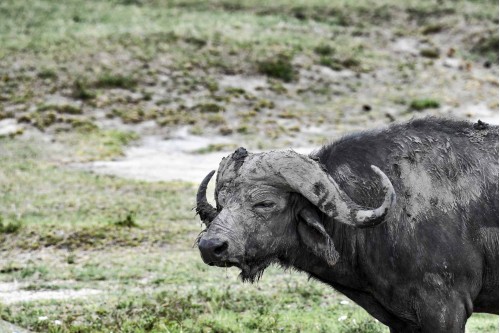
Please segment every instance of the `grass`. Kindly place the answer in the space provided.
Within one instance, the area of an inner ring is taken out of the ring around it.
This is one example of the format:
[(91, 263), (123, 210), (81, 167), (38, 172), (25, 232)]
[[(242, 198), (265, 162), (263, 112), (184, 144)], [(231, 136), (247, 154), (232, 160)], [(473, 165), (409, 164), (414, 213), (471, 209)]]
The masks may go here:
[[(113, 285), (104, 300), (100, 294), (85, 301), (75, 299), (67, 306), (67, 301), (42, 301), (16, 304), (3, 311), (2, 317), (38, 331), (54, 332), (54, 320), (60, 320), (63, 332), (104, 332), (116, 329), (122, 332), (170, 331), (175, 332), (217, 330), (226, 332), (303, 331), (321, 332), (327, 330), (347, 332), (352, 328), (361, 325), (374, 328), (374, 332), (381, 332), (383, 327), (351, 303), (344, 304), (345, 299), (318, 283), (312, 283), (304, 276), (285, 274), (274, 268), (270, 269), (269, 278), (264, 278), (259, 287), (241, 284), (236, 278), (236, 272), (232, 270), (225, 273), (205, 266), (199, 262), (197, 251), (167, 252), (159, 248), (145, 253), (125, 249), (121, 251), (110, 251), (100, 256), (100, 261), (84, 258), (78, 259), (58, 277), (68, 281), (62, 288), (73, 288), (75, 284), (82, 288)], [(15, 275), (23, 281), (30, 280), (30, 289), (34, 289), (33, 281), (52, 278), (52, 271), (64, 268), (62, 261), (59, 267), (53, 265), (49, 267), (30, 264)], [(338, 317), (346, 316), (348, 320), (339, 326)], [(146, 278), (151, 282), (141, 286), (136, 282)], [(58, 290), (54, 286), (45, 284), (48, 290)], [(37, 319), (42, 316), (50, 317), (45, 322)]]
[(424, 98), (422, 99), (416, 99), (411, 101), (409, 107), (410, 110), (421, 111), (432, 108), (439, 108), (440, 104), (437, 100), (429, 98)]
[(127, 76), (119, 74), (108, 73), (104, 73), (98, 77), (94, 85), (98, 88), (112, 88), (133, 89), (137, 84), (137, 80), (131, 76)]
[[(93, 291), (83, 298), (16, 301), (2, 299), (0, 317), (39, 332), (67, 332), (385, 332), (389, 331), (342, 295), (304, 275), (271, 267), (257, 286), (240, 283), (237, 269), (224, 270), (203, 264), (193, 243), (201, 229), (193, 209), (197, 186), (187, 182), (144, 182), (86, 173), (72, 163), (119, 158), (126, 147), (140, 139), (140, 124), (149, 121), (166, 138), (179, 126), (187, 126), (192, 134), (235, 136), (242, 143), (274, 149), (284, 137), (286, 145), (325, 142), (324, 132), (316, 137), (299, 136), (313, 126), (334, 124), (324, 130), (339, 134), (352, 126), (363, 127), (384, 118), (384, 108), (400, 110), (399, 120), (412, 116), (408, 108), (428, 114), (455, 101), (443, 87), (452, 86), (461, 95), (470, 90), (450, 83), (472, 80), (466, 71), (456, 71), (446, 80), (428, 80), (438, 77), (430, 59), (444, 56), (448, 50), (438, 42), (452, 40), (457, 54), (479, 68), (485, 60), (498, 59), (498, 2), (461, 0), (456, 2), (376, 0), (349, 1), (253, 0), (187, 0), (29, 1), (5, 0), (0, 2), (0, 118), (15, 118), (25, 126), (28, 135), (0, 140), (0, 249), (4, 254), (0, 260), (0, 282), (19, 284), (19, 291), (44, 292)], [(429, 45), (440, 45), (439, 51), (405, 58), (390, 48), (400, 38), (423, 40)], [(476, 314), (468, 321), (468, 332), (498, 332), (498, 317)], [(200, 154), (233, 149), (232, 144), (210, 144), (196, 152)], [(408, 96), (428, 96), (429, 90), (440, 94), (440, 100), (418, 99), (406, 103)], [(480, 103), (485, 95), (497, 95), (497, 87), (482, 85)], [(110, 129), (106, 123), (117, 123), (134, 131)], [(371, 112), (355, 113), (364, 105), (373, 105)], [(344, 73), (319, 72), (325, 66)], [(462, 22), (472, 29), (463, 30)]]
[(80, 79), (77, 79), (74, 83), (72, 89), (72, 97), (82, 100), (88, 100), (93, 99), (96, 97), (96, 93), (90, 90), (86, 82)]
[(200, 154), (206, 154), (215, 152), (226, 151), (231, 151), (236, 149), (237, 147), (236, 145), (232, 144), (219, 143), (217, 144), (209, 144), (208, 146), (200, 148), (194, 151), (193, 152), (193, 153)]
[(21, 221), (15, 220), (7, 222), (4, 222), (2, 216), (0, 216), (0, 233), (9, 234), (15, 233), (19, 231), (21, 229), (22, 225)]
[[(271, 4), (260, 0), (247, 1), (243, 4), (238, 1), (143, 1), (129, 4), (123, 1), (96, 1), (80, 2), (75, 0), (67, 1), (63, 7), (55, 1), (45, 0), (32, 5), (28, 1), (2, 1), (0, 23), (0, 41), (4, 47), (1, 52), (15, 52), (29, 49), (36, 52), (64, 52), (68, 54), (96, 49), (95, 42), (106, 49), (106, 44), (101, 45), (102, 41), (117, 41), (116, 46), (130, 43), (146, 47), (141, 51), (146, 54), (150, 51), (154, 53), (163, 48), (173, 51), (166, 42), (186, 50), (193, 47), (203, 49), (215, 43), (260, 52), (272, 44), (299, 49), (316, 46), (318, 38), (308, 38), (308, 34), (294, 32), (295, 29), (278, 29), (274, 34), (271, 30), (282, 22), (293, 26), (304, 25), (308, 28), (308, 20), (317, 20), (321, 26), (343, 27), (347, 23), (352, 26), (362, 26), (367, 23), (382, 23), (388, 17), (397, 17), (397, 12), (409, 12), (415, 18), (425, 18), (427, 13), (436, 13), (428, 19), (454, 14), (450, 10), (457, 11), (466, 7), (469, 18), (494, 19), (495, 13), (487, 10), (495, 4), (488, 2), (471, 3), (463, 1), (443, 6), (431, 1), (412, 1), (404, 3), (392, 0), (379, 0), (375, 9), (370, 1), (366, 0), (352, 4), (344, 1), (328, 2), (321, 0), (310, 1), (306, 4), (297, 0), (278, 1)], [(130, 86), (135, 81), (122, 75), (108, 74), (98, 80), (105, 86)]]
[(268, 59), (258, 62), (258, 72), (262, 74), (266, 75), (272, 78), (279, 79), (285, 82), (291, 82), (295, 80), (297, 75), (293, 66), (291, 62), (292, 60), (291, 56), (286, 54), (278, 54)]
[[(0, 281), (16, 281), (31, 291), (98, 290), (99, 294), (67, 300), (40, 300), (1, 305), (0, 318), (36, 331), (51, 332), (207, 332), (276, 332), (280, 331), (335, 332), (388, 332), (385, 328), (352, 302), (321, 283), (308, 280), (307, 276), (271, 267), (257, 285), (246, 285), (237, 280), (237, 269), (224, 270), (203, 265), (196, 249), (191, 246), (200, 228), (191, 210), (196, 190), (195, 184), (173, 182), (147, 183), (94, 175), (64, 168), (54, 157), (54, 150), (34, 141), (3, 140), (0, 182), (8, 191), (1, 194), (3, 204), (0, 208), (4, 221), (14, 216), (24, 224), (22, 228), (2, 239), (2, 250), (9, 254), (0, 261)], [(474, 315), (468, 326), (468, 332), (497, 332), (497, 316)], [(72, 155), (75, 151), (68, 146), (58, 156)], [(39, 242), (38, 246), (32, 247), (28, 257), (23, 255), (33, 242)], [(127, 135), (120, 142), (128, 142)]]
[[(286, 98), (313, 111), (289, 126), (307, 123), (314, 125), (320, 117), (328, 124), (338, 122), (335, 109), (348, 110), (358, 101), (354, 93), (370, 90), (379, 83), (374, 72), (393, 73), (392, 68), (402, 57), (387, 46), (402, 38), (414, 38), (436, 46), (442, 39), (460, 41), (451, 46), (460, 54), (481, 64), (495, 54), (495, 28), (498, 24), (497, 4), (490, 1), (461, 1), (442, 5), (432, 0), (403, 2), (392, 0), (335, 1), (315, 0), (311, 1), (285, 0), (270, 3), (260, 0), (245, 1), (153, 0), (66, 1), (42, 0), (32, 4), (28, 1), (5, 0), (0, 5), (0, 57), (3, 61), (0, 72), (1, 99), (27, 124), (47, 132), (91, 129), (96, 111), (131, 125), (152, 121), (165, 128), (180, 126), (195, 127), (194, 133), (216, 134), (220, 133), (234, 135), (247, 132), (236, 130), (235, 112), (260, 107), (248, 105), (252, 97), (258, 100), (263, 97), (273, 102)], [(49, 104), (45, 100), (47, 95), (63, 96), (82, 104), (80, 110), (30, 115), (33, 104)], [(239, 87), (231, 88), (222, 86), (218, 81), (221, 77), (233, 75), (250, 76), (264, 76), (266, 80), (257, 92)], [(328, 72), (314, 72), (317, 65), (338, 71), (353, 72), (358, 75), (345, 80), (346, 89), (340, 89)], [(428, 66), (429, 58), (443, 57), (447, 49), (440, 50), (426, 47), (416, 61), (417, 65)], [(276, 113), (263, 112), (248, 121), (255, 134), (264, 135), (268, 129), (257, 125), (260, 118), (273, 119)], [(402, 98), (414, 92), (396, 91), (389, 85), (400, 78), (394, 76), (382, 79), (381, 91), (390, 91)], [(417, 86), (429, 81), (421, 74), (421, 66), (404, 72)], [(478, 32), (467, 35), (460, 24), (465, 21)], [(381, 98), (375, 94), (368, 103), (374, 103)], [(373, 79), (360, 75), (373, 72)], [(441, 87), (446, 87), (446, 83), (434, 82)], [(405, 110), (397, 106), (403, 118)], [(86, 120), (74, 120), (79, 114)], [(23, 66), (15, 67), (19, 58)], [(351, 98), (338, 99), (343, 94)], [(366, 114), (364, 121), (371, 121)]]

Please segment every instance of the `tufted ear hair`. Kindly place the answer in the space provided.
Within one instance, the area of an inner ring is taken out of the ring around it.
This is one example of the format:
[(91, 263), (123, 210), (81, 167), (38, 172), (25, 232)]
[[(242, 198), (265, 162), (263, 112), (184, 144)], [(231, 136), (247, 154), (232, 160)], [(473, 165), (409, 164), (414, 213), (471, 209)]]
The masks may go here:
[(326, 231), (317, 212), (316, 213), (312, 207), (305, 207), (299, 212), (298, 233), (301, 240), (312, 253), (326, 261), (329, 266), (334, 266), (339, 258), (339, 254), (336, 250), (333, 241)]

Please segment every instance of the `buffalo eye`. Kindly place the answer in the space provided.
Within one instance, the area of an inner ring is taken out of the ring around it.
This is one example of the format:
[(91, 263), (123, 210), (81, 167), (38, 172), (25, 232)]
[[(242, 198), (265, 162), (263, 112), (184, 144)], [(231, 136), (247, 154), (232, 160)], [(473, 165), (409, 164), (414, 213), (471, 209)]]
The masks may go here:
[(274, 202), (270, 201), (263, 201), (258, 203), (254, 205), (253, 204), (253, 208), (260, 209), (271, 209), (275, 207), (277, 205)]

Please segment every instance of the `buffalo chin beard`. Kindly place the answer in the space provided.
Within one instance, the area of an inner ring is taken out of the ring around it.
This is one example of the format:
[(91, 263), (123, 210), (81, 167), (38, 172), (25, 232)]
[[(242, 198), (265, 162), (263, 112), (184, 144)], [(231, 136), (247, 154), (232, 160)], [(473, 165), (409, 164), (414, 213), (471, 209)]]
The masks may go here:
[(239, 265), (241, 270), (240, 277), (243, 282), (248, 282), (253, 283), (258, 281), (262, 276), (266, 268), (277, 261), (275, 258), (267, 258), (262, 260), (250, 262), (246, 262), (240, 265)]

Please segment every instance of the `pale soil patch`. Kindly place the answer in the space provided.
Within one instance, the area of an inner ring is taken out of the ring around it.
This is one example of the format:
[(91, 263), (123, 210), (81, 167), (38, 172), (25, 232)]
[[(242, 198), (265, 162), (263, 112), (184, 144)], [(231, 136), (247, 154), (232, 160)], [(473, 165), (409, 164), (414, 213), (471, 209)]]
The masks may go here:
[[(237, 144), (225, 137), (205, 137), (190, 135), (185, 129), (181, 129), (170, 140), (164, 140), (159, 137), (145, 137), (138, 146), (129, 147), (126, 151), (123, 159), (111, 161), (99, 161), (88, 163), (74, 164), (75, 167), (101, 174), (115, 175), (121, 177), (149, 181), (164, 181), (177, 180), (193, 182), (201, 181), (210, 170), (216, 170), (222, 158), (232, 153), (232, 151), (217, 152), (202, 154), (196, 153), (196, 150), (205, 148), (211, 144)], [(308, 154), (315, 148), (294, 148), (298, 153)]]
[(0, 320), (0, 332), (3, 333), (28, 333), (31, 332), (27, 330), (20, 327), (4, 321), (2, 320)]
[(101, 290), (93, 289), (81, 289), (75, 290), (71, 289), (55, 290), (40, 290), (34, 291), (22, 290), (21, 288), (28, 284), (15, 282), (11, 283), (0, 282), (0, 299), (3, 304), (9, 304), (23, 302), (47, 300), (56, 300), (73, 299), (86, 297), (96, 295), (102, 292)]

